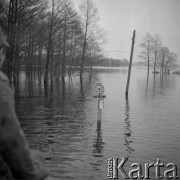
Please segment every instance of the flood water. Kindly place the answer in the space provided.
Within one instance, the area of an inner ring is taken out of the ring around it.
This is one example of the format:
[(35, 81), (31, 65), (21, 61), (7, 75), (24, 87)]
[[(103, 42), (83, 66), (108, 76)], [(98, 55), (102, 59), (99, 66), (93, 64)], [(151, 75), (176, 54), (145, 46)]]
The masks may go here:
[[(129, 98), (125, 100), (125, 93), (127, 74), (127, 68), (118, 69), (96, 68), (91, 80), (86, 74), (81, 84), (77, 74), (70, 79), (66, 76), (64, 84), (58, 79), (53, 79), (53, 83), (49, 83), (49, 88), (45, 95), (43, 86), (43, 82), (41, 78), (29, 79), (22, 74), (22, 79), (20, 89), (21, 93), (30, 92), (39, 96), (35, 98), (22, 98), (16, 101), (16, 107), (18, 116), (31, 148), (39, 150), (45, 155), (46, 162), (56, 180), (67, 180), (71, 179), (76, 180), (89, 180), (93, 179), (102, 180), (107, 179), (107, 158), (115, 157), (116, 158), (127, 157), (129, 158), (125, 168), (128, 172), (131, 168), (131, 163), (138, 163), (144, 166), (144, 163), (156, 163), (158, 158), (165, 164), (165, 168), (161, 168), (161, 176), (166, 169), (166, 163), (174, 163), (177, 165), (178, 175), (180, 176), (180, 110), (180, 76), (171, 74), (162, 77), (157, 73), (154, 77), (151, 72), (147, 82), (147, 70), (133, 67), (131, 77), (129, 93)], [(97, 121), (97, 117), (98, 111), (97, 107), (98, 99), (93, 98), (95, 84), (100, 82), (104, 85), (106, 98), (104, 100), (104, 106), (101, 117), (101, 121)], [(150, 179), (155, 179), (155, 169), (150, 169)], [(123, 179), (120, 173), (118, 179)]]

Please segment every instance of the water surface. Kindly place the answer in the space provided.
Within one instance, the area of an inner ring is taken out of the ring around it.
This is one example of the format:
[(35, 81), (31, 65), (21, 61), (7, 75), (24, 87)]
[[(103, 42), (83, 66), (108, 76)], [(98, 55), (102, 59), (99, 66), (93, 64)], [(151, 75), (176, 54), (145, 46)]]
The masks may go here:
[[(102, 180), (107, 179), (107, 157), (114, 157), (118, 158), (125, 157), (129, 157), (128, 164), (135, 162), (143, 165), (145, 163), (155, 163), (158, 158), (166, 165), (169, 161), (176, 164), (178, 168), (178, 173), (180, 173), (180, 159), (179, 155), (180, 149), (180, 117), (180, 76), (171, 74), (167, 75), (162, 78), (159, 73), (154, 77), (152, 73), (147, 81), (146, 70), (133, 67), (132, 72), (128, 99), (125, 98), (125, 93), (127, 74), (127, 68), (118, 69), (98, 68), (94, 69), (94, 73), (91, 79), (86, 74), (81, 84), (78, 74), (70, 78), (66, 77), (64, 82), (56, 78), (49, 84), (49, 88), (45, 95), (42, 78), (28, 78), (23, 75), (21, 76), (22, 80), (20, 88), (21, 93), (28, 92), (39, 95), (39, 98), (17, 99), (17, 112), (31, 148), (39, 150), (44, 153), (47, 163), (55, 178), (64, 180), (68, 179), (79, 180), (84, 179), (89, 180), (93, 179)], [(97, 99), (93, 98), (94, 93), (94, 86), (99, 82), (103, 83), (105, 90), (105, 94), (107, 97), (104, 101), (104, 108), (102, 111), (102, 117), (101, 121), (97, 121)], [(154, 179), (154, 170), (151, 170), (151, 179)], [(162, 175), (165, 169), (166, 168), (162, 168)], [(130, 166), (125, 169), (131, 169)]]

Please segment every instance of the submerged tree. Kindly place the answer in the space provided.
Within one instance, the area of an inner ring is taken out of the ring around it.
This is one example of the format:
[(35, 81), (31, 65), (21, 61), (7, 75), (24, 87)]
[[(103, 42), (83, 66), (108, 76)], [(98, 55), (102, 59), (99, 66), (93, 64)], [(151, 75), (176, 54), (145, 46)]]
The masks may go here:
[(169, 73), (171, 67), (176, 66), (175, 64), (177, 60), (178, 55), (176, 53), (170, 52), (169, 51), (168, 56), (165, 62), (165, 72), (168, 73)]
[(15, 86), (23, 63), (25, 63), (29, 65), (29, 69), (27, 70), (31, 69), (34, 62), (32, 56), (37, 53), (36, 52), (36, 33), (35, 33), (39, 24), (40, 20), (42, 17), (41, 15), (44, 10), (44, 2), (41, 0), (10, 0), (7, 9), (5, 6), (7, 13), (7, 27), (6, 27), (10, 44), (10, 48), (8, 53), (8, 57), (5, 63), (5, 67), (4, 68), (6, 72), (10, 79), (10, 80), (13, 79)]
[(83, 35), (82, 49), (81, 64), (80, 75), (82, 75), (84, 66), (85, 58), (86, 53), (88, 44), (92, 39), (92, 37), (94, 37), (97, 26), (97, 23), (99, 19), (98, 12), (97, 8), (96, 8), (94, 3), (93, 0), (85, 0), (84, 2), (83, 0), (79, 7), (80, 11), (82, 25)]
[(76, 67), (81, 66), (81, 75), (85, 65), (85, 59), (88, 60), (98, 56), (101, 44), (100, 39), (103, 33), (99, 33), (99, 29), (97, 23), (99, 18), (98, 16), (97, 9), (92, 0), (84, 0), (80, 5), (80, 12), (75, 9), (71, 0), (16, 0), (2, 0), (0, 3), (0, 21), (1, 25), (8, 35), (8, 39), (10, 44), (10, 48), (8, 53), (8, 57), (4, 64), (4, 69), (14, 84), (18, 84), (19, 75), (21, 71), (25, 71), (29, 75), (35, 74), (37, 71), (41, 76), (44, 72), (44, 84), (47, 84), (49, 75), (52, 77), (54, 75), (60, 75), (65, 76), (67, 69), (70, 76), (76, 69)]
[(160, 68), (161, 72), (164, 73), (164, 72), (167, 73), (172, 65), (176, 62), (177, 58), (177, 54), (174, 53), (170, 51), (168, 47), (162, 45), (162, 41), (159, 35), (157, 34), (156, 34), (153, 36), (148, 33), (147, 33), (142, 42), (140, 45), (140, 46), (142, 49), (141, 53), (140, 53), (139, 57), (147, 61), (148, 67), (148, 75), (149, 73), (150, 63), (152, 60), (153, 72), (156, 72), (157, 67)]
[(152, 60), (153, 46), (153, 38), (148, 32), (145, 37), (144, 36), (143, 41), (140, 45), (140, 46), (142, 49), (141, 54), (138, 56), (141, 58), (146, 61), (147, 61), (148, 73), (149, 76), (150, 62), (151, 58)]
[(155, 34), (155, 36), (153, 38), (153, 42), (152, 51), (154, 52), (154, 56), (153, 71), (155, 74), (157, 66), (159, 59), (160, 61), (160, 51), (162, 46), (162, 42), (160, 38), (159, 34)]
[(47, 55), (45, 67), (44, 83), (46, 85), (47, 85), (48, 75), (49, 70), (50, 54), (52, 43), (52, 32), (54, 24), (54, 12), (55, 14), (54, 9), (55, 4), (54, 0), (52, 0), (51, 3), (51, 8), (50, 21), (48, 37), (47, 51)]
[(161, 73), (165, 73), (164, 72), (165, 63), (168, 61), (168, 57), (170, 53), (169, 48), (165, 46), (163, 46), (162, 48), (161, 46), (160, 53), (160, 63)]
[(7, 24), (8, 10), (8, 4), (6, 0), (1, 0), (0, 3), (0, 24), (2, 29), (7, 31), (7, 30), (6, 27), (7, 29)]

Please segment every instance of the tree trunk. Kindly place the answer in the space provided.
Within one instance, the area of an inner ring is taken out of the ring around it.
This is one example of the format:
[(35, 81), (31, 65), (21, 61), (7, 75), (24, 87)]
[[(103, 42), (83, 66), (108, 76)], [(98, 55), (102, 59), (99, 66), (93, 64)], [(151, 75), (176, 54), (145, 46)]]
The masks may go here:
[(86, 32), (85, 34), (83, 46), (83, 50), (82, 54), (81, 63), (80, 75), (82, 75), (84, 66), (85, 53), (86, 49)]
[(157, 56), (157, 52), (155, 50), (155, 56), (154, 69), (154, 74), (156, 70), (156, 66)]
[(149, 59), (150, 61), (149, 54), (148, 52), (148, 76), (149, 74), (149, 67), (150, 69), (149, 65), (150, 67)]
[(64, 32), (63, 37), (63, 51), (62, 66), (62, 76), (64, 79), (65, 73), (65, 68), (66, 54), (66, 11), (65, 11), (64, 26), (64, 30), (63, 34)]
[(88, 24), (88, 15), (87, 13), (86, 21), (86, 25), (84, 38), (83, 49), (81, 61), (80, 77), (81, 76), (82, 76), (84, 65), (85, 54), (86, 48), (87, 38)]
[(50, 22), (49, 35), (48, 43), (47, 48), (47, 57), (45, 67), (44, 83), (46, 85), (47, 85), (48, 77), (49, 67), (50, 57), (50, 53), (52, 41), (52, 33), (53, 25), (54, 11), (54, 0), (52, 0), (52, 7), (51, 18)]

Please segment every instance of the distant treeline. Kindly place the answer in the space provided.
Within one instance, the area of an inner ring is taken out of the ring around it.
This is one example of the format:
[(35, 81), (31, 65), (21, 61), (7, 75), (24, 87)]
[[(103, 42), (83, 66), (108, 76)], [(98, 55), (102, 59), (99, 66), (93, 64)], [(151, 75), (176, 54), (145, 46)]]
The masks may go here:
[(128, 66), (128, 60), (126, 59), (121, 59), (123, 60), (118, 59), (106, 58), (99, 58), (101, 59), (97, 59), (93, 60), (93, 66), (97, 66), (110, 67), (119, 67), (124, 66), (122, 67)]

